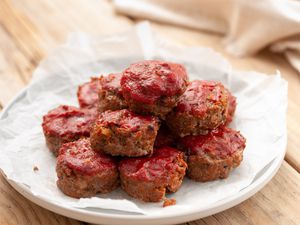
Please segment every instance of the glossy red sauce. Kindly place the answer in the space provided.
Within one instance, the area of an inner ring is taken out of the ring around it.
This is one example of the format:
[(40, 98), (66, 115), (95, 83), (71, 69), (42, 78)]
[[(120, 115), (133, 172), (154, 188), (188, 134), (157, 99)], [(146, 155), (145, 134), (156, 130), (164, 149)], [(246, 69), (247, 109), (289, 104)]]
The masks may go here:
[(187, 80), (187, 74), (185, 69), (182, 65), (173, 63), (160, 61), (156, 60), (150, 60), (144, 61), (138, 63), (132, 64), (124, 71), (121, 80), (122, 91), (124, 95), (125, 99), (132, 99), (139, 102), (147, 104), (154, 104), (160, 97), (165, 96), (173, 96), (177, 94), (181, 94), (185, 88)]
[(202, 156), (206, 154), (212, 155), (221, 158), (225, 158), (228, 156), (230, 156), (238, 150), (245, 148), (245, 143), (246, 141), (244, 137), (238, 132), (226, 127), (220, 127), (210, 132), (206, 135), (190, 136), (183, 137), (180, 141), (180, 145), (186, 150), (187, 155), (197, 155)]
[(234, 96), (228, 91), (229, 95), (228, 96), (228, 107), (227, 111), (226, 124), (229, 124), (233, 119), (234, 114), (236, 109), (237, 102), (236, 101), (236, 97)]
[(62, 136), (60, 137), (67, 136), (80, 135), (85, 136), (89, 136), (90, 130), (96, 118), (96, 113), (91, 110), (80, 109), (76, 107), (70, 106), (62, 105), (48, 112), (48, 114), (43, 117), (43, 122), (42, 126), (45, 133), (55, 135)]
[(189, 112), (193, 114), (194, 115), (205, 115), (208, 109), (209, 104), (214, 104), (220, 101), (221, 101), (222, 97), (223, 97), (225, 88), (224, 87), (221, 83), (213, 81), (195, 80), (191, 82), (190, 82), (186, 90), (182, 96), (181, 96), (179, 101), (175, 110), (178, 112)]
[(107, 90), (121, 94), (121, 85), (120, 83), (122, 75), (121, 73), (117, 73), (115, 74), (110, 74), (107, 76), (102, 76), (101, 79), (100, 84), (101, 82), (101, 87), (103, 90)]
[(93, 77), (95, 78), (91, 78), (91, 81), (79, 86), (77, 93), (77, 95), (80, 107), (84, 108), (88, 108), (97, 107), (98, 101), (98, 96), (99, 88), (101, 87), (99, 78)]
[(93, 175), (103, 171), (116, 168), (116, 161), (111, 157), (102, 153), (95, 151), (91, 148), (90, 142), (88, 138), (84, 138), (76, 141), (65, 144), (59, 149), (58, 163), (64, 163), (70, 168), (84, 175)]
[(106, 111), (100, 114), (96, 122), (97, 125), (101, 126), (108, 127), (112, 125), (116, 126), (120, 128), (126, 129), (133, 132), (137, 131), (141, 127), (147, 125), (152, 125), (154, 126), (157, 122), (158, 124), (158, 119), (156, 117), (152, 116), (144, 116), (138, 115), (126, 109), (122, 109), (124, 110), (110, 111)]
[(179, 166), (173, 161), (183, 153), (171, 147), (161, 147), (163, 148), (155, 149), (152, 157), (129, 158), (121, 160), (119, 166), (122, 171), (126, 173), (126, 175), (139, 180), (144, 181), (152, 181), (158, 178), (162, 178), (164, 179), (168, 176), (170, 172), (175, 170)]

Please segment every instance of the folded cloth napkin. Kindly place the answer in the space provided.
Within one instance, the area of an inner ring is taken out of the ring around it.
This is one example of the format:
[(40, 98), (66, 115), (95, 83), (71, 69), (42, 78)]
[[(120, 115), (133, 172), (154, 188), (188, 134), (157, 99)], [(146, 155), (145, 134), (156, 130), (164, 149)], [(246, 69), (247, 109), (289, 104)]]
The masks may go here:
[(291, 64), (295, 68), (300, 72), (300, 1), (292, 0), (262, 0), (258, 1), (238, 0), (136, 0), (114, 0), (113, 2), (117, 11), (132, 17), (147, 19), (199, 29), (220, 33), (225, 35), (225, 42), (226, 50), (230, 53), (237, 56), (242, 56), (256, 53), (263, 48), (269, 47), (271, 51), (283, 53)]

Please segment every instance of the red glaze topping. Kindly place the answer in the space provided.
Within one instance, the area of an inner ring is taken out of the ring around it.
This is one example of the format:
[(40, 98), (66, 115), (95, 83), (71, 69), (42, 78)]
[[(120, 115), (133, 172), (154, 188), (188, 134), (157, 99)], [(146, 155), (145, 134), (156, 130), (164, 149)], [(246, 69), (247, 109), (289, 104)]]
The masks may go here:
[(122, 75), (121, 73), (117, 73), (115, 74), (109, 74), (109, 75), (105, 77), (106, 76), (101, 76), (100, 80), (101, 86), (102, 89), (105, 90), (111, 91), (117, 93), (121, 95), (121, 87), (120, 82)]
[(76, 135), (83, 136), (89, 136), (90, 130), (95, 120), (96, 116), (95, 112), (91, 110), (80, 109), (76, 107), (70, 106), (62, 105), (48, 112), (48, 114), (43, 117), (43, 122), (42, 126), (45, 133), (50, 134), (61, 136), (72, 136)]
[(84, 83), (84, 84), (79, 86), (78, 88), (77, 95), (80, 107), (83, 108), (90, 108), (97, 107), (98, 101), (98, 92), (100, 87), (101, 87), (99, 78), (93, 77), (90, 82)]
[(111, 157), (102, 153), (95, 151), (91, 148), (90, 142), (88, 138), (84, 138), (76, 141), (63, 144), (59, 151), (59, 155), (57, 159), (59, 164), (63, 163), (67, 165), (71, 169), (76, 171), (84, 175), (93, 175), (106, 170), (116, 168), (116, 161)]
[(121, 129), (125, 129), (133, 132), (138, 131), (140, 127), (147, 125), (153, 125), (159, 122), (157, 118), (153, 116), (143, 116), (137, 115), (134, 113), (126, 109), (122, 109), (124, 110), (111, 111), (109, 110), (104, 112), (100, 114), (96, 122), (96, 125), (101, 126), (107, 127), (112, 126), (116, 126)]
[(234, 114), (236, 109), (237, 102), (236, 101), (236, 97), (232, 95), (229, 91), (228, 89), (229, 96), (228, 94), (228, 107), (227, 111), (226, 124), (229, 124), (233, 119)]
[(211, 81), (207, 81), (193, 80), (188, 86), (185, 92), (180, 98), (176, 108), (174, 109), (178, 112), (190, 112), (195, 115), (203, 116), (207, 112), (209, 105), (217, 103), (221, 101), (225, 93), (225, 89), (223, 85), (219, 82)]
[(203, 156), (208, 154), (212, 157), (219, 158), (225, 158), (232, 155), (237, 151), (245, 148), (246, 139), (238, 132), (226, 127), (220, 127), (205, 135), (191, 136), (187, 136), (183, 137), (180, 141), (180, 145), (186, 150), (187, 155), (196, 155)]
[(165, 125), (161, 125), (159, 129), (155, 140), (154, 147), (159, 148), (159, 147), (168, 146), (173, 146), (175, 142), (175, 138), (171, 133), (169, 130)]
[(160, 61), (156, 60), (149, 60), (147, 61), (143, 61), (138, 63), (132, 64), (124, 71), (121, 80), (122, 91), (124, 95), (125, 99), (132, 99), (139, 102), (147, 104), (154, 104), (160, 98), (164, 96), (173, 96), (178, 94), (182, 94), (187, 81), (187, 74), (185, 69), (182, 65), (173, 63)]
[(119, 167), (126, 175), (139, 180), (144, 181), (152, 181), (156, 179), (166, 179), (172, 171), (177, 170), (175, 169), (179, 166), (173, 161), (183, 153), (173, 148), (169, 147), (161, 147), (163, 148), (156, 149), (151, 157), (130, 158), (124, 159), (120, 161)]

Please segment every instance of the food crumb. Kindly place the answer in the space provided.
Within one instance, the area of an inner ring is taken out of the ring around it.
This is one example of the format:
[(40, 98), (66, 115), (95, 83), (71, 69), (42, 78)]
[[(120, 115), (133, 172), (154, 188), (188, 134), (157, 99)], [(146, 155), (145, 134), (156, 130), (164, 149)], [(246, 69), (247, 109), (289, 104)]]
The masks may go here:
[(40, 169), (36, 166), (34, 166), (33, 169), (34, 172), (36, 172)]
[(175, 205), (176, 205), (176, 199), (167, 199), (167, 197), (164, 201), (163, 206), (164, 207)]

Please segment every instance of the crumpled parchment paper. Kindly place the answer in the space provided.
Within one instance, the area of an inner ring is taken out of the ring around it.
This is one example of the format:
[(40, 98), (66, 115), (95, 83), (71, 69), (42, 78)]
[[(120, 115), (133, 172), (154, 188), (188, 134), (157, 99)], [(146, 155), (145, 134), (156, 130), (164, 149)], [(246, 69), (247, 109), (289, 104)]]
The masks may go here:
[[(287, 97), (287, 82), (282, 79), (279, 73), (269, 76), (255, 72), (233, 72), (228, 62), (219, 54), (208, 48), (195, 48), (179, 46), (163, 39), (153, 32), (148, 23), (141, 23), (128, 31), (117, 35), (96, 37), (80, 33), (73, 33), (64, 45), (60, 47), (41, 63), (35, 72), (32, 80), (25, 92), (0, 119), (0, 138), (1, 148), (0, 167), (9, 179), (26, 185), (34, 195), (40, 196), (49, 201), (71, 207), (82, 208), (97, 208), (123, 211), (123, 213), (158, 214), (163, 214), (165, 209), (175, 211), (192, 208), (196, 205), (206, 207), (215, 202), (238, 193), (242, 189), (250, 185), (256, 174), (286, 148), (286, 119)], [(77, 86), (82, 83), (88, 81), (91, 76), (121, 71), (131, 63), (142, 59), (161, 59), (184, 64), (188, 71), (190, 79), (205, 79), (222, 81), (237, 97), (238, 103), (236, 114), (231, 126), (240, 131), (247, 139), (247, 143), (242, 164), (232, 172), (228, 179), (204, 183), (199, 183), (186, 179), (178, 192), (168, 196), (177, 199), (177, 205), (162, 209), (161, 203), (145, 203), (131, 198), (119, 188), (111, 193), (90, 198), (80, 199), (73, 199), (63, 194), (56, 186), (55, 158), (46, 147), (41, 125), (43, 115), (60, 104), (78, 105), (76, 97)], [(33, 166), (37, 166), (39, 170), (34, 172)]]

